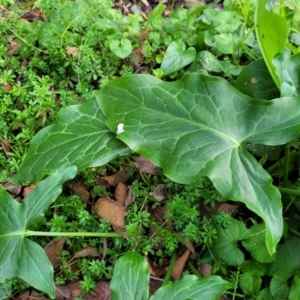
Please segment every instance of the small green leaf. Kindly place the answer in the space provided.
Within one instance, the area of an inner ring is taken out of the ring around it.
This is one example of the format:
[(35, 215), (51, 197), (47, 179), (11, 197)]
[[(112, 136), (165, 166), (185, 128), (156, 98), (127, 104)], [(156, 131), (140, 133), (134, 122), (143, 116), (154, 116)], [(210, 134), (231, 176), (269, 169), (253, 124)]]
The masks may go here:
[(274, 300), (274, 299), (271, 294), (270, 291), (270, 289), (268, 288), (266, 288), (262, 290), (261, 291), (258, 297), (257, 296), (257, 300)]
[(120, 40), (111, 40), (109, 44), (110, 50), (117, 56), (123, 59), (130, 55), (132, 51), (132, 46), (131, 41), (125, 38), (124, 38)]
[(289, 50), (285, 49), (283, 52), (276, 54), (272, 62), (276, 69), (276, 72), (279, 79), (280, 85), (281, 96), (284, 97), (292, 96), (296, 96), (300, 94), (299, 78), (300, 56), (299, 54), (292, 57)]
[(270, 292), (274, 299), (275, 300), (288, 300), (289, 291), (289, 287), (287, 282), (281, 280), (275, 277), (274, 276), (271, 280), (270, 285)]
[(230, 286), (228, 282), (222, 279), (218, 276), (210, 276), (203, 278), (199, 278), (193, 275), (185, 275), (182, 279), (166, 285), (162, 287), (154, 293), (150, 300), (160, 300), (164, 299), (181, 300), (185, 299), (194, 300), (204, 299), (207, 300), (215, 300), (219, 299), (222, 295)]
[(288, 299), (291, 300), (300, 300), (300, 279), (299, 277), (295, 275), (294, 278), (293, 284), (292, 284), (289, 295)]
[(245, 258), (243, 253), (238, 247), (237, 242), (246, 238), (249, 237), (250, 233), (243, 222), (234, 219), (230, 225), (225, 229), (221, 226), (219, 226), (218, 231), (218, 238), (214, 240), (211, 249), (215, 257), (229, 265), (234, 266), (243, 264)]
[(76, 165), (79, 170), (89, 167), (93, 167), (103, 165), (119, 155), (129, 154), (129, 149), (122, 143), (116, 139), (114, 133), (110, 132), (105, 124), (103, 115), (96, 102), (92, 101), (79, 106), (75, 105), (61, 110), (58, 116), (58, 121), (54, 124), (42, 130), (35, 136), (30, 145), (29, 151), (21, 165), (17, 174), (12, 179), (13, 182), (27, 185), (42, 179), (44, 175), (52, 172), (63, 164)]
[(266, 275), (267, 271), (267, 265), (259, 262), (255, 260), (248, 260), (243, 263), (240, 269), (243, 273), (246, 273), (250, 275), (257, 275), (261, 276)]
[(185, 43), (181, 41), (173, 41), (168, 47), (164, 57), (161, 65), (161, 69), (163, 70), (165, 76), (170, 75), (170, 74), (182, 69), (183, 68), (189, 64), (194, 60), (196, 56), (196, 52), (195, 48), (191, 47), (187, 49)]
[(64, 166), (59, 170), (54, 173), (54, 174), (38, 184), (36, 188), (20, 204), (15, 200), (3, 189), (0, 190), (0, 263), (1, 267), (0, 272), (0, 284), (6, 280), (16, 276), (24, 280), (37, 289), (46, 293), (53, 299), (55, 295), (55, 288), (53, 280), (53, 268), (44, 250), (37, 244), (26, 238), (26, 230), (49, 206), (57, 197), (60, 194), (62, 183), (72, 178), (76, 175), (76, 167), (68, 167)]
[(250, 228), (251, 236), (241, 242), (244, 248), (251, 253), (252, 257), (253, 257), (258, 261), (264, 263), (269, 263), (274, 261), (275, 259), (275, 254), (271, 255), (268, 250), (266, 246), (265, 239), (265, 228), (266, 230), (265, 224), (259, 224), (255, 225)]
[(294, 237), (290, 237), (292, 238), (287, 239), (283, 245), (279, 245), (276, 253), (275, 260), (271, 265), (268, 274), (276, 277), (284, 281), (288, 280), (293, 274), (296, 270), (300, 268), (300, 255), (297, 255), (297, 253), (300, 253), (300, 238)]
[(133, 252), (128, 252), (118, 260), (115, 266), (113, 276), (110, 285), (112, 292), (112, 300), (147, 300), (149, 295), (149, 279), (150, 281), (148, 265), (146, 258), (137, 253)]
[(241, 288), (246, 295), (253, 295), (257, 296), (259, 294), (262, 282), (262, 280), (260, 276), (258, 275), (242, 274), (239, 278), (239, 284)]
[(271, 76), (263, 59), (260, 59), (252, 62), (243, 69), (236, 80), (234, 85), (238, 90), (247, 95), (256, 99), (263, 99), (270, 100), (279, 97), (279, 92)]
[(263, 56), (266, 64), (273, 79), (279, 90), (280, 88), (280, 84), (279, 79), (276, 73), (275, 67), (272, 62), (273, 59), (276, 54), (282, 52), (286, 43), (289, 30), (286, 20), (279, 15), (275, 13), (271, 12), (266, 9), (266, 5), (268, 0), (257, 0), (255, 19), (256, 26), (256, 36)]
[(266, 224), (266, 242), (268, 250), (273, 254), (283, 231), (282, 208), (279, 191), (272, 185), (272, 178), (253, 157), (242, 147), (247, 142), (259, 144), (274, 145), (284, 144), (298, 136), (300, 129), (300, 102), (298, 97), (281, 98), (270, 101), (255, 100), (239, 92), (224, 79), (193, 73), (183, 75), (181, 80), (173, 82), (164, 82), (159, 79), (149, 75), (134, 75), (116, 79), (105, 86), (98, 95), (99, 104), (107, 118), (107, 126), (116, 133), (118, 127), (122, 125), (122, 132), (116, 136), (123, 141), (133, 150), (149, 159), (156, 165), (162, 167), (165, 175), (174, 181), (186, 184), (195, 182), (204, 176), (209, 177), (222, 196), (229, 199), (245, 203), (248, 207), (262, 218)]

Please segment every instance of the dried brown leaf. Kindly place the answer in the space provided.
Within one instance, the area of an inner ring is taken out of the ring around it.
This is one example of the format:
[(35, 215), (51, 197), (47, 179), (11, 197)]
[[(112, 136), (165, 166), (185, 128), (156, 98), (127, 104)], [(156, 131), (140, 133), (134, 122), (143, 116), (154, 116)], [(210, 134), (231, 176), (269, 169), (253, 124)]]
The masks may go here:
[(85, 186), (81, 183), (71, 183), (70, 182), (69, 187), (73, 192), (73, 193), (77, 195), (81, 198), (84, 203), (88, 203), (90, 196), (90, 194)]
[(84, 297), (84, 300), (110, 300), (111, 298), (111, 294), (110, 285), (108, 281), (100, 281), (98, 282), (97, 282), (96, 286), (92, 294)]
[(54, 269), (57, 269), (55, 268), (59, 267), (59, 261), (60, 251), (63, 247), (66, 239), (66, 237), (63, 237), (58, 241), (54, 239), (49, 242), (45, 247), (44, 249)]
[(9, 42), (8, 47), (8, 56), (11, 57), (16, 50), (22, 46), (22, 44), (18, 43), (13, 40), (13, 38), (9, 38), (8, 41)]
[(135, 201), (136, 197), (133, 193), (132, 191), (132, 187), (129, 187), (129, 188), (126, 199), (125, 200), (125, 209), (126, 209)]
[(238, 211), (238, 205), (234, 205), (226, 203), (222, 203), (218, 205), (217, 206), (217, 211), (220, 212), (218, 211), (223, 211), (227, 213), (229, 213), (233, 215)]
[(47, 300), (49, 299), (44, 296), (43, 296), (37, 292), (35, 291), (30, 291), (32, 292), (27, 292), (23, 294), (18, 298), (16, 299), (21, 300)]
[(119, 182), (123, 182), (127, 178), (127, 174), (124, 172), (122, 171), (120, 171), (112, 175), (103, 177), (99, 177), (96, 179), (96, 183), (99, 185), (103, 186), (107, 188), (111, 186), (112, 186), (116, 187)]
[(125, 203), (128, 191), (127, 187), (121, 182), (119, 182), (115, 190), (115, 198), (116, 202), (125, 207)]
[(140, 156), (136, 158), (135, 163), (136, 168), (141, 172), (146, 174), (155, 175), (157, 174), (156, 166), (151, 163), (148, 159), (142, 156)]
[(74, 280), (70, 282), (65, 286), (65, 287), (69, 289), (71, 294), (71, 299), (78, 297), (80, 297), (81, 289), (80, 285), (80, 281), (78, 280)]
[(79, 49), (76, 47), (67, 46), (66, 49), (68, 55), (73, 56), (77, 56), (79, 53)]
[(0, 87), (7, 92), (11, 91), (12, 87), (12, 85), (7, 83), (8, 84), (0, 84)]
[(165, 184), (158, 184), (160, 185), (156, 186), (154, 190), (151, 194), (157, 201), (161, 201), (164, 200), (165, 196), (164, 198), (164, 190)]
[(6, 182), (5, 181), (4, 186), (13, 196), (16, 196), (20, 194), (22, 187), (21, 185), (18, 185), (11, 182)]
[(196, 255), (195, 248), (191, 240), (188, 240), (185, 244), (186, 248), (187, 248), (191, 251), (192, 255), (191, 253), (191, 258), (194, 259), (196, 258)]
[(6, 139), (2, 139), (1, 142), (1, 147), (3, 152), (6, 157), (10, 156), (8, 154), (10, 151), (10, 144), (8, 140)]
[(96, 202), (95, 207), (96, 211), (97, 209), (97, 215), (101, 218), (105, 218), (109, 220), (111, 224), (117, 227), (123, 228), (125, 227), (124, 214), (124, 207), (112, 200), (107, 198), (101, 198)]
[(177, 280), (181, 278), (182, 272), (185, 266), (187, 259), (188, 259), (191, 252), (189, 249), (186, 249), (186, 250), (176, 261), (171, 275), (173, 279)]
[(56, 293), (55, 298), (57, 300), (62, 300), (71, 299), (71, 292), (70, 288), (64, 285), (65, 286), (56, 286), (55, 295)]
[(210, 276), (212, 271), (212, 266), (210, 264), (204, 263), (202, 264), (200, 264), (199, 268), (198, 266), (198, 271), (201, 276), (203, 277)]
[(23, 196), (24, 198), (28, 196), (36, 187), (36, 185), (31, 185), (29, 186), (24, 188), (23, 192)]
[(157, 277), (161, 277), (159, 276), (166, 274), (167, 271), (165, 267), (164, 268), (159, 266), (158, 266), (146, 256), (147, 262), (148, 262), (149, 270), (150, 275)]
[(92, 257), (99, 257), (100, 255), (100, 254), (97, 248), (95, 247), (88, 247), (84, 248), (82, 250), (78, 251), (74, 254), (73, 259), (81, 257), (91, 256)]

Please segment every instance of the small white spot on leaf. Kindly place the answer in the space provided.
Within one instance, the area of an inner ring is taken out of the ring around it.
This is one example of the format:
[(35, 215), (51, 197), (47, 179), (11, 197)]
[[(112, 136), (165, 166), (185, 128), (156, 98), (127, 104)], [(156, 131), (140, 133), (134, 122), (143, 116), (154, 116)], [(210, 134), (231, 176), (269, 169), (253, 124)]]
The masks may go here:
[(124, 129), (124, 125), (125, 124), (122, 123), (118, 124), (118, 125), (116, 134), (120, 134), (124, 132), (125, 130)]
[(257, 81), (255, 77), (251, 78), (251, 83), (257, 83)]

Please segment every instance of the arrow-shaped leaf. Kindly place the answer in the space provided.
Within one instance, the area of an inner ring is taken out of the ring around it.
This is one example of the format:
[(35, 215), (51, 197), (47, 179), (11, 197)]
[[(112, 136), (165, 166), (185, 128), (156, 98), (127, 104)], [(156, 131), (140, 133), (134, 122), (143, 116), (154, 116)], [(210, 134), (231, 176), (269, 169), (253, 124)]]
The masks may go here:
[(26, 230), (49, 206), (57, 197), (61, 191), (61, 186), (63, 182), (72, 178), (76, 175), (76, 168), (75, 166), (62, 169), (38, 184), (37, 188), (31, 192), (29, 196), (19, 203), (15, 200), (3, 189), (0, 190), (0, 264), (0, 285), (7, 279), (17, 276), (27, 282), (34, 287), (50, 295), (53, 299), (55, 295), (55, 290), (53, 280), (53, 268), (44, 250), (36, 243), (26, 238)]
[(12, 181), (26, 185), (42, 179), (43, 175), (50, 174), (62, 164), (76, 165), (78, 169), (103, 165), (117, 156), (128, 154), (129, 150), (126, 146), (115, 138), (114, 134), (111, 133), (106, 126), (103, 114), (97, 105), (96, 101), (90, 101), (82, 105), (75, 105), (61, 110), (59, 114), (57, 123), (42, 130), (35, 136), (30, 145), (29, 151), (21, 165), (16, 176), (13, 177)]
[(266, 237), (268, 250), (273, 253), (282, 233), (282, 211), (279, 191), (272, 185), (272, 178), (252, 156), (241, 146), (246, 141), (254, 143), (272, 145), (284, 144), (297, 136), (300, 130), (300, 102), (298, 98), (282, 98), (271, 101), (255, 100), (239, 92), (224, 79), (207, 76), (200, 74), (187, 74), (181, 80), (174, 82), (164, 82), (149, 75), (134, 75), (112, 81), (98, 94), (99, 103), (104, 113), (108, 117), (107, 122), (108, 127), (115, 132), (121, 127), (117, 136), (136, 152), (146, 156), (155, 164), (162, 167), (166, 176), (175, 181), (187, 184), (198, 180), (202, 176), (208, 176), (219, 191), (226, 198), (245, 203), (247, 207), (262, 217), (266, 224)]

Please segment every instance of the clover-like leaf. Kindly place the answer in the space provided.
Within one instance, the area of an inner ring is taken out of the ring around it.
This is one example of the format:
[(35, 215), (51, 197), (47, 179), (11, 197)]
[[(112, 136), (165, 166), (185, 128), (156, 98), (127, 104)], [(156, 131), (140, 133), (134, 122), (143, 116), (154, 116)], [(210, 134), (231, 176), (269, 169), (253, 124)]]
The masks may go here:
[(215, 257), (229, 265), (239, 265), (243, 264), (245, 258), (243, 253), (238, 247), (237, 242), (245, 239), (250, 236), (250, 231), (246, 227), (244, 223), (240, 221), (234, 219), (231, 223), (227, 228), (223, 228), (222, 226), (218, 226), (218, 238), (214, 240), (211, 249)]
[(55, 295), (55, 288), (53, 280), (53, 268), (45, 252), (39, 245), (32, 241), (25, 238), (28, 233), (27, 229), (33, 222), (39, 218), (42, 214), (57, 197), (61, 191), (62, 183), (72, 178), (76, 175), (76, 167), (64, 167), (43, 181), (20, 203), (15, 200), (3, 189), (0, 190), (0, 266), (0, 284), (4, 282), (5, 280), (16, 276), (24, 280), (34, 287), (48, 294), (53, 299)]
[(43, 175), (49, 174), (59, 167), (63, 164), (67, 163), (71, 165), (76, 165), (78, 169), (103, 165), (117, 156), (129, 153), (129, 148), (115, 138), (114, 134), (110, 132), (105, 123), (104, 117), (100, 109), (97, 105), (96, 101), (91, 101), (84, 104), (71, 106), (60, 111), (57, 122), (53, 125), (47, 127), (39, 132), (32, 141), (28, 152), (18, 171), (17, 175), (13, 177), (12, 181), (23, 184), (28, 184), (42, 179)]
[(187, 50), (185, 43), (181, 41), (173, 41), (168, 47), (165, 55), (161, 65), (161, 69), (163, 70), (164, 74), (164, 75), (168, 75), (177, 71), (181, 69), (189, 64), (194, 60), (196, 56), (196, 52), (195, 48), (191, 47), (190, 46)]
[(284, 144), (297, 136), (300, 130), (300, 103), (299, 98), (281, 98), (270, 101), (255, 100), (239, 92), (224, 79), (198, 74), (191, 73), (184, 76), (181, 80), (174, 82), (164, 82), (150, 75), (134, 75), (114, 80), (104, 87), (98, 94), (99, 104), (107, 118), (107, 126), (115, 132), (121, 128), (117, 137), (123, 141), (133, 150), (150, 159), (152, 163), (163, 168), (165, 175), (174, 181), (187, 184), (197, 181), (203, 176), (208, 176), (223, 197), (245, 203), (247, 207), (262, 217), (266, 224), (266, 241), (269, 252), (274, 252), (283, 230), (282, 209), (279, 191), (272, 184), (272, 178), (253, 157), (243, 147), (244, 142), (272, 145)]

